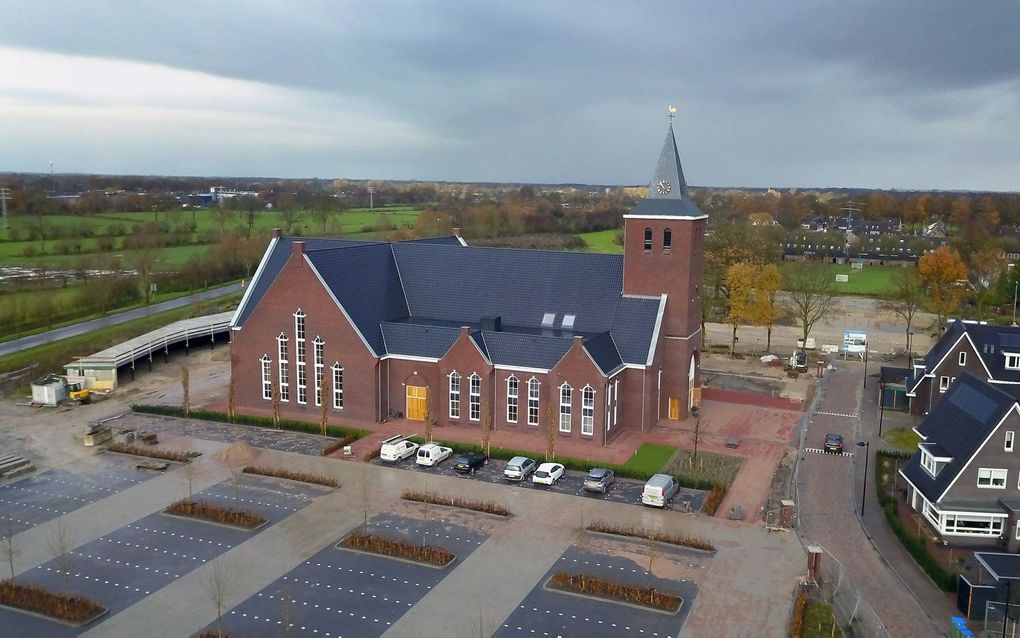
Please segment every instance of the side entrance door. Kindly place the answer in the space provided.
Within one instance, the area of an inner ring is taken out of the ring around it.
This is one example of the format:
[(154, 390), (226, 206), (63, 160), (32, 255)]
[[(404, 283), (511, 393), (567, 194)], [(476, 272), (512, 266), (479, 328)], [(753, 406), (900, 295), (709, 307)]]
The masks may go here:
[(675, 420), (679, 419), (679, 410), (680, 402), (679, 398), (675, 397), (669, 397), (668, 402), (668, 418), (671, 420)]
[(406, 388), (406, 418), (410, 420), (420, 421), (424, 421), (426, 417), (427, 388), (422, 386), (412, 386), (408, 385)]

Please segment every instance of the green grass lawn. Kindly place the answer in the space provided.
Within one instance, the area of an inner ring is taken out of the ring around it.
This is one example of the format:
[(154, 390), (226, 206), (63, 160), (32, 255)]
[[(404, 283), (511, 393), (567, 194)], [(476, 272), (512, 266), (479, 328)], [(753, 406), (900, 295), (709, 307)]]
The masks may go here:
[(849, 281), (845, 283), (835, 283), (838, 293), (874, 296), (880, 295), (893, 285), (895, 273), (899, 271), (901, 267), (893, 266), (877, 266), (865, 265), (862, 270), (853, 270), (849, 264), (836, 264), (807, 261), (805, 262), (789, 262), (783, 266), (788, 269), (809, 268), (814, 270), (821, 269), (827, 272), (830, 279), (834, 282), (836, 274), (843, 274), (848, 275)]
[(648, 443), (643, 443), (635, 453), (622, 467), (636, 472), (653, 474), (661, 472), (676, 451), (675, 447), (660, 444)]
[(832, 609), (829, 605), (815, 600), (810, 600), (805, 608), (803, 628), (801, 635), (804, 638), (842, 638), (843, 634), (840, 628), (833, 618)]
[(588, 250), (593, 252), (619, 254), (623, 253), (623, 247), (614, 242), (617, 231), (615, 228), (607, 230), (584, 233), (577, 235), (587, 244)]
[(883, 432), (882, 437), (885, 441), (899, 450), (906, 452), (912, 453), (916, 451), (921, 439), (915, 432), (907, 428), (897, 428), (893, 429), (889, 429)]

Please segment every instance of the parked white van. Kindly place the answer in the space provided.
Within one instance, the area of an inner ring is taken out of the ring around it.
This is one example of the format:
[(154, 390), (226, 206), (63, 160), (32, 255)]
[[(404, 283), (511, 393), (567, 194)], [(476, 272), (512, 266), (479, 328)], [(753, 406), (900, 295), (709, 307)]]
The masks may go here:
[(397, 462), (412, 456), (416, 453), (419, 445), (401, 435), (396, 435), (383, 440), (380, 452), (380, 457), (383, 461), (390, 462)]
[(416, 464), (424, 466), (435, 466), (452, 455), (452, 448), (442, 446), (432, 443), (427, 443), (420, 446), (417, 451), (416, 460)]
[(679, 490), (679, 483), (673, 476), (666, 474), (656, 474), (646, 483), (643, 491), (641, 500), (642, 504), (661, 508), (665, 509)]

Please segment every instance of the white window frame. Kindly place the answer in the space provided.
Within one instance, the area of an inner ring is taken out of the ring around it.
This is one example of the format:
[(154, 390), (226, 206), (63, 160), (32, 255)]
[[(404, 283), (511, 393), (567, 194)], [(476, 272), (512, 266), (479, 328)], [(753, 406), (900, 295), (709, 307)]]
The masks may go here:
[(507, 391), (506, 395), (507, 401), (506, 418), (508, 423), (517, 423), (519, 416), (519, 381), (516, 376), (512, 375), (507, 378)]
[(477, 373), (473, 373), (469, 378), (469, 421), (479, 421), (481, 416), (480, 410), (481, 400), (481, 378)]
[(1005, 435), (1004, 448), (1004, 452), (1012, 452), (1014, 449), (1014, 431), (1006, 431)]
[(932, 477), (936, 476), (938, 470), (937, 463), (932, 455), (922, 448), (921, 461), (921, 465)]
[(571, 433), (571, 428), (572, 388), (568, 383), (564, 382), (560, 387), (560, 394), (559, 425), (558, 430), (562, 433)]
[(324, 341), (317, 335), (313, 342), (313, 354), (314, 376), (314, 402), (315, 406), (321, 406), (323, 400), (322, 389), (324, 378)]
[(343, 367), (337, 360), (331, 367), (333, 385), (332, 389), (333, 401), (333, 409), (343, 409)]
[(461, 389), (461, 375), (453, 370), (448, 376), (449, 380), (448, 403), (448, 409), (449, 419), (460, 419)]
[(959, 353), (958, 361), (958, 365), (961, 366), (966, 366), (967, 354), (964, 350)]
[(268, 356), (268, 354), (264, 354), (260, 359), (261, 371), (262, 395), (264, 400), (272, 400), (272, 371), (271, 360)]
[[(999, 468), (979, 468), (977, 476), (977, 487), (984, 489), (1005, 489), (1008, 476), (1008, 470)], [(987, 484), (981, 484), (983, 480)]]
[(561, 323), (561, 327), (567, 329), (572, 329), (576, 320), (576, 315), (570, 314), (564, 314)]
[(1004, 367), (1007, 369), (1016, 370), (1020, 370), (1020, 354), (1005, 353), (1005, 362)]
[(540, 423), (540, 387), (541, 383), (537, 378), (533, 377), (528, 381), (528, 425), (537, 427)]
[(950, 383), (950, 376), (941, 376), (939, 386), (939, 392), (944, 393), (948, 390)]
[(1016, 525), (1015, 536), (1016, 540), (1020, 540), (1020, 521), (1019, 519), (1016, 523)]
[(288, 338), (282, 333), (277, 337), (278, 347), (278, 368), (279, 394), (281, 402), (289, 402), (289, 381)]
[(582, 401), (581, 434), (591, 436), (594, 432), (595, 397), (596, 393), (595, 389), (590, 385), (586, 385), (582, 390)]
[(298, 362), (296, 370), (297, 392), (297, 403), (303, 405), (307, 403), (307, 372), (305, 362)]

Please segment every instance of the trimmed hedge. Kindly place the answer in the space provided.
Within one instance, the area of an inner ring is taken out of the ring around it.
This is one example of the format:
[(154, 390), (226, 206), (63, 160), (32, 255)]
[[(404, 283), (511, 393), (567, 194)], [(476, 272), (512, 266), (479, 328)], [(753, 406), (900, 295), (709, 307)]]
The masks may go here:
[[(234, 419), (230, 419), (228, 413), (201, 409), (191, 409), (186, 417), (181, 407), (175, 406), (144, 404), (132, 404), (131, 409), (136, 412), (150, 414), (219, 422), (237, 425), (255, 426), (271, 429), (277, 429), (272, 418), (240, 414), (235, 414)], [(317, 423), (285, 419), (281, 419), (279, 423), (279, 429), (318, 435), (322, 432), (321, 426)], [(327, 436), (339, 438), (353, 437), (352, 441), (362, 438), (368, 435), (370, 431), (339, 426), (327, 425), (326, 430)]]
[(955, 592), (957, 588), (957, 577), (942, 566), (929, 551), (927, 541), (923, 538), (917, 537), (904, 527), (898, 516), (897, 503), (895, 499), (884, 492), (881, 482), (883, 467), (882, 458), (901, 460), (911, 458), (910, 454), (898, 452), (886, 452), (880, 450), (876, 452), (875, 477), (876, 492), (886, 520), (895, 535), (914, 560), (939, 588), (947, 592)]

